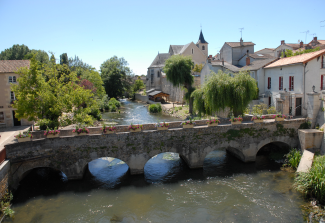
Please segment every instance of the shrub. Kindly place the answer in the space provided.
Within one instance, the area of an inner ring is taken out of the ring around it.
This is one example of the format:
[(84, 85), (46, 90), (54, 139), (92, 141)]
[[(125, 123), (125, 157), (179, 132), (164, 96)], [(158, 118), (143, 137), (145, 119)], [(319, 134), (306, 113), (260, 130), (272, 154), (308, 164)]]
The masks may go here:
[(149, 107), (149, 112), (154, 113), (160, 113), (162, 110), (161, 104), (150, 104)]
[(324, 204), (325, 202), (325, 183), (324, 185), (325, 179), (325, 156), (315, 156), (313, 164), (309, 172), (297, 174), (296, 178), (295, 179), (294, 188), (299, 191), (305, 194), (306, 195), (315, 197), (320, 203)]
[(270, 114), (276, 114), (277, 112), (275, 107), (273, 106), (271, 106), (268, 110), (267, 108), (267, 113)]
[(300, 162), (301, 158), (302, 155), (300, 151), (296, 149), (291, 149), (288, 154), (285, 155), (286, 159), (286, 163), (285, 165), (289, 166), (295, 169), (297, 169), (298, 166)]
[(263, 114), (263, 110), (266, 110), (267, 109), (267, 105), (263, 103), (262, 104), (254, 105), (252, 109), (252, 114), (257, 115), (261, 115)]
[(109, 103), (109, 107), (115, 106), (115, 107), (119, 108), (121, 105), (119, 101), (114, 98), (112, 98), (110, 99), (108, 105)]
[(110, 108), (111, 112), (116, 112), (117, 110), (116, 106), (114, 105), (113, 104)]
[(60, 123), (56, 120), (44, 119), (39, 119), (37, 122), (38, 126), (39, 124), (40, 130), (46, 130), (48, 128), (52, 129), (57, 128), (58, 128), (59, 124)]
[(101, 114), (100, 110), (94, 107), (92, 107), (91, 112), (87, 115), (89, 115), (91, 116), (97, 120), (101, 120), (102, 117)]
[(301, 124), (299, 127), (299, 129), (310, 129), (311, 125), (311, 122), (310, 121), (306, 121), (306, 122)]

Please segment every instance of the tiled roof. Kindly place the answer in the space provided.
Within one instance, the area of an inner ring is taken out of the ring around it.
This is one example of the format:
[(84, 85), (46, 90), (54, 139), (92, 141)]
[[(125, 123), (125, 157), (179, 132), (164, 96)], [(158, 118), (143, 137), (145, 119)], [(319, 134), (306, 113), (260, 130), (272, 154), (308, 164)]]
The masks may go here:
[(273, 59), (269, 59), (257, 60), (253, 61), (250, 65), (242, 67), (240, 70), (257, 70), (268, 64), (269, 64), (274, 61), (278, 59), (276, 58), (271, 58)]
[(256, 59), (270, 59), (277, 58), (269, 54), (265, 54), (255, 53), (253, 54), (249, 54), (249, 57)]
[[(296, 50), (300, 48), (300, 44), (299, 43), (297, 44), (286, 43), (284, 44), (293, 48), (293, 50)], [(307, 44), (303, 44), (303, 47), (307, 46)]]
[(207, 42), (206, 42), (203, 35), (202, 30), (201, 30), (199, 38), (198, 43), (209, 43)]
[[(231, 47), (241, 47), (240, 42), (226, 42), (226, 44), (227, 44)], [(243, 46), (248, 46), (255, 45), (253, 42), (243, 42)]]
[(285, 58), (282, 58), (267, 66), (264, 68), (269, 68), (281, 66), (293, 64), (300, 63), (305, 63), (323, 54), (325, 54), (325, 49), (319, 51), (308, 53), (296, 56), (289, 57)]
[(258, 51), (255, 51), (255, 53), (258, 53), (263, 50), (269, 50), (274, 51), (276, 49), (274, 48), (265, 48)]
[(168, 53), (159, 53), (154, 60), (150, 66), (151, 67), (164, 67), (165, 62), (171, 55)]
[(172, 50), (172, 54), (175, 55), (179, 54), (179, 53), (182, 49), (184, 46), (185, 45), (170, 45), (170, 46)]
[(191, 43), (187, 43), (189, 44), (184, 45), (182, 49), (180, 50), (179, 54), (182, 54)]
[[(229, 70), (233, 72), (239, 72), (240, 67), (239, 69), (238, 67), (226, 62), (225, 60), (224, 63), (224, 67)], [(211, 61), (211, 65), (214, 66), (222, 66), (222, 61), (218, 61), (220, 60), (216, 61)]]
[(28, 60), (0, 60), (0, 73), (11, 73), (16, 72), (19, 68), (24, 67), (28, 67), (28, 69), (30, 65), (30, 61)]

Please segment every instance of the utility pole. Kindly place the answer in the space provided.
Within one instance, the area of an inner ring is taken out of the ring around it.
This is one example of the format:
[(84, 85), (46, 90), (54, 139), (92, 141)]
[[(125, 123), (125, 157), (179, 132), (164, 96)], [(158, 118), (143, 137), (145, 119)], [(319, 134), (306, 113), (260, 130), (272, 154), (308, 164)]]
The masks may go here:
[(245, 28), (239, 28), (241, 33), (241, 40), (242, 38), (242, 30)]
[(307, 35), (309, 32), (309, 30), (305, 31), (300, 33), (305, 33), (306, 34), (305, 39), (305, 44), (306, 42)]

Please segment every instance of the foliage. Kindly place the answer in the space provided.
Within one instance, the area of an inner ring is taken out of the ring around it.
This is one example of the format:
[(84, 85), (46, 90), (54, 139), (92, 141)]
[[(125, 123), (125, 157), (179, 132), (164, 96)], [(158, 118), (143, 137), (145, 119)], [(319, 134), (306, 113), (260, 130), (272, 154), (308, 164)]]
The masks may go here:
[(111, 98), (109, 101), (109, 105), (110, 107), (114, 106), (118, 108), (121, 106), (120, 102), (114, 98)]
[(116, 127), (111, 125), (107, 126), (106, 126), (104, 123), (101, 129), (101, 130), (103, 133), (107, 133), (109, 131), (116, 131)]
[[(192, 85), (194, 83), (194, 79), (191, 73), (192, 68), (193, 64), (192, 60), (190, 56), (174, 55), (173, 55), (165, 61), (165, 65), (163, 69), (163, 70), (166, 74), (167, 80), (169, 81), (175, 86), (183, 85), (187, 90), (190, 95), (191, 91)], [(189, 97), (189, 113), (192, 114), (193, 112), (193, 101), (192, 97)]]
[(251, 120), (251, 121), (258, 120), (264, 120), (265, 118), (265, 116), (258, 115), (254, 115)]
[(197, 124), (193, 121), (194, 120), (190, 118), (189, 120), (185, 121), (182, 122), (181, 125), (193, 125)]
[(229, 121), (234, 122), (242, 122), (243, 120), (244, 119), (240, 116), (236, 117), (232, 116)]
[(191, 71), (196, 72), (201, 72), (201, 71), (203, 68), (203, 64), (195, 64), (193, 70)]
[(97, 90), (94, 86), (94, 84), (88, 80), (86, 79), (84, 79), (80, 81), (79, 85), (85, 89), (89, 90), (93, 93), (95, 94)]
[(169, 123), (163, 122), (159, 122), (155, 124), (155, 127), (164, 127), (168, 128), (169, 127)]
[(68, 65), (69, 63), (69, 62), (68, 58), (67, 53), (64, 53), (60, 55), (60, 65), (64, 65), (64, 64)]
[(72, 130), (73, 133), (77, 133), (79, 136), (79, 134), (84, 133), (89, 134), (89, 129), (87, 127), (83, 126), (76, 125), (75, 129)]
[(298, 130), (299, 129), (310, 129), (311, 127), (311, 122), (309, 121), (307, 121), (303, 123), (299, 126)]
[(30, 53), (30, 49), (25, 45), (23, 44), (21, 45), (17, 44), (15, 45), (14, 45), (10, 48), (6, 49), (0, 53), (0, 60), (23, 60), (26, 54)]
[(38, 125), (40, 130), (46, 130), (48, 128), (53, 129), (58, 127), (59, 125), (59, 124), (58, 120), (43, 119), (39, 119), (37, 122), (37, 126)]
[(105, 111), (109, 111), (109, 100), (107, 95), (106, 94), (103, 98), (98, 101), (100, 110), (103, 112)]
[(263, 110), (266, 110), (267, 109), (267, 105), (263, 103), (262, 104), (254, 105), (252, 109), (252, 114), (255, 115), (263, 115)]
[(272, 106), (268, 108), (267, 111), (268, 114), (273, 114), (277, 113), (276, 108), (273, 106)]
[(132, 123), (128, 126), (128, 130), (129, 130), (133, 129), (131, 130), (141, 129), (142, 130), (143, 129), (143, 125), (136, 124), (132, 124)]
[(285, 164), (286, 166), (290, 166), (292, 168), (297, 169), (298, 166), (300, 162), (300, 160), (302, 156), (301, 152), (299, 150), (295, 149), (291, 149), (288, 154), (285, 155), (286, 161), (285, 159)]
[(272, 115), (272, 119), (279, 118), (287, 118), (287, 116), (285, 115), (279, 114), (275, 114), (277, 115)]
[(294, 188), (308, 196), (312, 196), (316, 198), (320, 203), (324, 204), (325, 202), (325, 156), (315, 156), (313, 164), (309, 172), (297, 174), (296, 178), (295, 179)]
[(146, 89), (144, 89), (142, 95), (145, 96), (146, 94)]
[(205, 114), (211, 115), (210, 110), (211, 109), (207, 109), (205, 104), (204, 97), (204, 90), (202, 89), (196, 89), (191, 95), (192, 98), (193, 96), (193, 110), (200, 116), (204, 115)]
[(66, 65), (53, 64), (51, 63), (42, 66), (38, 64), (34, 56), (32, 57), (29, 69), (23, 68), (17, 72), (20, 76), (18, 79), (18, 85), (11, 85), (11, 88), (14, 92), (17, 99), (12, 106), (17, 109), (16, 112), (16, 118), (20, 119), (24, 118), (30, 121), (36, 121), (39, 119), (49, 119), (56, 122), (63, 113), (73, 112), (75, 118), (81, 118), (92, 119), (86, 115), (91, 112), (92, 109), (98, 107), (93, 95), (90, 90), (85, 89), (77, 84), (78, 79), (75, 73), (70, 71)]
[(49, 57), (47, 53), (45, 51), (41, 50), (31, 50), (29, 53), (24, 56), (24, 60), (30, 60), (34, 55), (36, 56), (36, 60), (41, 63), (49, 63)]
[[(203, 112), (203, 111), (207, 114), (211, 114), (211, 113), (226, 109), (227, 107), (231, 109), (235, 115), (243, 114), (243, 112), (256, 95), (257, 89), (257, 85), (255, 79), (253, 78), (246, 72), (241, 71), (241, 72), (233, 77), (226, 73), (219, 71), (218, 74), (212, 73), (210, 77), (202, 88), (203, 93), (201, 92), (195, 92), (201, 90), (197, 90), (192, 93), (193, 96), (199, 95), (195, 97), (199, 100), (204, 100), (204, 105), (202, 101), (196, 103), (200, 108), (196, 107), (197, 110)], [(199, 94), (205, 97), (200, 99)]]
[(77, 71), (79, 67), (80, 70), (80, 68), (84, 70), (90, 70), (90, 71), (94, 69), (95, 68), (92, 68), (89, 64), (85, 63), (80, 59), (79, 58), (79, 57), (75, 55), (75, 58), (71, 57), (68, 59), (68, 63), (69, 69), (73, 71)]
[(221, 121), (217, 119), (219, 118), (213, 118), (212, 120), (211, 116), (207, 122), (207, 124), (221, 123), (219, 122)]
[(12, 193), (7, 190), (6, 192), (1, 199), (0, 204), (0, 208), (2, 213), (6, 216), (11, 217), (9, 218), (14, 218), (14, 213), (15, 213), (10, 207), (11, 204), (9, 203), (12, 201), (13, 197)]
[(317, 48), (311, 49), (297, 50), (294, 54), (292, 50), (286, 49), (285, 53), (283, 55), (283, 51), (281, 54), (281, 58), (286, 57), (290, 57), (299, 55), (307, 53), (315, 52), (320, 50), (320, 47), (315, 47)]
[(149, 107), (149, 112), (154, 113), (160, 113), (162, 110), (161, 104), (150, 104)]
[(19, 134), (13, 137), (18, 138), (25, 138), (29, 137), (32, 138), (32, 133), (31, 135), (30, 130), (26, 131), (28, 132), (22, 132), (24, 133), (19, 132)]
[(57, 128), (55, 128), (51, 130), (48, 128), (47, 128), (44, 133), (44, 136), (51, 135), (55, 135), (60, 133), (59, 129), (58, 131)]
[(107, 60), (102, 63), (100, 68), (102, 80), (103, 80), (105, 90), (109, 97), (122, 97), (125, 92), (129, 92), (132, 91), (131, 86), (132, 88), (133, 82), (133, 73), (129, 67), (128, 68), (128, 63), (123, 57), (121, 58), (116, 57), (118, 56), (114, 56)]
[(146, 87), (145, 86), (142, 80), (140, 79), (136, 79), (134, 85), (132, 86), (134, 94), (136, 92), (137, 92), (142, 89)]

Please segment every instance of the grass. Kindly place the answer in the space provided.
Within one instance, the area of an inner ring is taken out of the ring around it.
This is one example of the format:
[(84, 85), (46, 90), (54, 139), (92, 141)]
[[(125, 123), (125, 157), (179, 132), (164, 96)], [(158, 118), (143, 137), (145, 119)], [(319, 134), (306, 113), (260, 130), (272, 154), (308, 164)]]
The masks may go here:
[(300, 151), (296, 149), (291, 149), (288, 154), (285, 155), (286, 159), (285, 165), (290, 167), (294, 169), (297, 169), (298, 166), (302, 155)]
[(149, 112), (154, 113), (160, 113), (162, 110), (161, 104), (150, 104), (149, 107)]
[(322, 204), (325, 204), (325, 156), (315, 156), (313, 164), (309, 172), (305, 173), (298, 173), (295, 179), (294, 187), (296, 190), (301, 192), (307, 196), (314, 197)]

